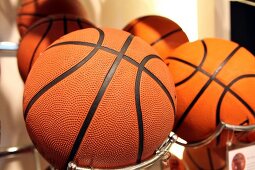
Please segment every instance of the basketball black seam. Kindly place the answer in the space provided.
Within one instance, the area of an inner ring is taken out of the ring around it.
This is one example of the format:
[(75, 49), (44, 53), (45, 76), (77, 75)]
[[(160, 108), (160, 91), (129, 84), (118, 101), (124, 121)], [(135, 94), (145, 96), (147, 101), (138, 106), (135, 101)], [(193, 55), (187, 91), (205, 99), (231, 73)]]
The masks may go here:
[(188, 150), (186, 150), (186, 152), (189, 158), (194, 165), (194, 166), (200, 170), (204, 170), (205, 169), (201, 168), (199, 164), (194, 160), (192, 156)]
[[(146, 68), (144, 67), (142, 67), (143, 71), (149, 75), (162, 89), (166, 94), (170, 101), (173, 109), (174, 111), (174, 115), (177, 113), (175, 113), (176, 111), (175, 104), (173, 98), (170, 93), (166, 88), (162, 82), (152, 73)], [(63, 42), (56, 44), (54, 44), (48, 47), (45, 51), (46, 51), (54, 47), (58, 46), (71, 44), (76, 45), (80, 45), (94, 47), (96, 46), (96, 44), (87, 42), (73, 41), (71, 42)], [(139, 67), (140, 64), (131, 58), (125, 55), (124, 54), (123, 59), (127, 61), (135, 66)], [(115, 55), (119, 53), (118, 52), (114, 50), (107, 47), (101, 46), (100, 45), (101, 50), (103, 50), (110, 53), (115, 54)], [(157, 57), (157, 58), (161, 60), (160, 57)], [(27, 112), (26, 110), (25, 114)]]
[[(229, 92), (241, 102), (255, 117), (255, 114), (251, 107), (237, 94), (231, 89), (230, 89), (229, 85), (226, 85), (216, 78), (215, 77), (214, 81), (224, 88), (225, 93)], [(200, 71), (205, 75), (209, 77), (210, 77), (210, 74), (201, 68), (197, 69), (196, 65), (193, 64), (187, 61), (174, 57), (168, 57), (168, 59), (173, 60), (174, 60), (187, 64), (187, 65), (192, 67), (198, 70), (194, 72)], [(220, 99), (219, 99), (216, 111), (216, 124), (217, 126), (220, 121), (219, 110), (219, 102), (220, 104), (222, 99), (223, 101), (223, 97), (222, 96), (224, 92), (221, 95)], [(220, 137), (219, 135), (216, 139), (216, 145), (220, 144)], [(183, 83), (180, 82), (184, 82), (185, 79), (181, 81), (176, 83), (176, 87), (177, 86)], [(250, 77), (250, 75), (247, 75), (247, 77)], [(191, 142), (194, 143), (195, 141)], [(189, 76), (188, 76), (188, 77), (192, 78)], [(232, 80), (235, 81), (235, 80), (236, 79)], [(244, 76), (243, 74), (242, 76)]]
[[(205, 169), (201, 167), (200, 166), (193, 158), (189, 151), (186, 151), (187, 154), (189, 158), (195, 167), (200, 170), (207, 170), (209, 169)], [(210, 169), (213, 170), (223, 170), (226, 166), (226, 162), (225, 165), (224, 165), (221, 167), (217, 169)]]
[(243, 125), (247, 123), (248, 126), (250, 123), (250, 121), (248, 117), (247, 116), (246, 120), (245, 120), (238, 125)]
[(202, 44), (204, 51), (203, 57), (201, 61), (198, 66), (195, 66), (195, 65), (188, 62), (184, 60), (174, 57), (171, 56), (166, 58), (167, 59), (172, 60), (176, 60), (184, 63), (196, 69), (186, 78), (181, 81), (176, 83), (175, 85), (178, 86), (184, 83), (194, 76), (196, 72), (197, 73), (200, 69), (201, 71), (201, 68), (203, 65), (205, 61), (207, 53), (207, 48), (205, 44), (204, 40), (200, 41), (202, 42)]
[[(130, 32), (134, 27), (136, 25), (142, 21), (149, 17), (152, 17), (150, 16), (145, 16), (141, 18), (138, 19), (138, 21), (137, 19), (135, 23), (130, 26), (128, 30), (126, 30), (124, 31)], [(124, 29), (126, 27), (125, 25)]]
[[(194, 64), (195, 68), (194, 66), (195, 69), (191, 74), (184, 79), (179, 82), (175, 83), (176, 88), (177, 87), (182, 84), (189, 80), (190, 79), (197, 73), (198, 69)], [(179, 59), (174, 57), (169, 57), (166, 59), (169, 59), (179, 61), (186, 64), (190, 66), (192, 66), (191, 63), (187, 62), (184, 60)]]
[(209, 148), (207, 148), (207, 154), (209, 161), (209, 163), (211, 170), (214, 170), (214, 166), (212, 158), (211, 152)]
[(98, 106), (104, 94), (118, 67), (123, 57), (123, 56), (127, 50), (133, 39), (133, 35), (130, 35), (125, 42), (122, 47), (116, 58), (113, 63), (111, 67), (106, 75), (101, 87), (100, 88), (97, 95), (94, 100), (83, 123), (77, 136), (67, 161), (66, 165), (71, 161), (74, 159), (75, 155), (77, 152), (85, 134), (90, 124)]
[[(241, 138), (242, 138), (242, 137), (247, 135), (247, 132), (243, 131), (244, 132), (234, 132), (235, 137), (237, 140)], [(247, 120), (245, 120), (238, 125), (243, 126), (245, 126), (243, 125), (247, 123), (248, 126), (250, 123), (250, 119), (249, 121), (248, 115), (246, 119)]]
[(99, 48), (102, 44), (104, 36), (104, 34), (102, 30), (96, 28), (94, 28), (98, 30), (100, 37), (99, 35), (99, 39), (95, 48), (86, 56), (78, 63), (68, 70), (63, 73), (46, 85), (40, 90), (35, 94), (29, 102), (24, 112), (24, 118), (26, 121), (27, 115), (28, 113), (33, 104), (39, 99), (41, 95), (42, 95), (52, 87), (59, 82), (71, 74), (78, 69), (83, 65), (90, 59), (94, 56), (93, 55), (101, 48)]
[(149, 60), (154, 58), (158, 58), (158, 56), (154, 55), (149, 55), (144, 58), (139, 65), (137, 72), (136, 78), (135, 81), (135, 99), (137, 115), (138, 124), (139, 134), (139, 145), (137, 157), (137, 163), (140, 163), (141, 161), (142, 156), (143, 152), (144, 142), (144, 131), (142, 113), (141, 107), (140, 92), (141, 80), (143, 69), (145, 65)]
[[(229, 92), (239, 100), (247, 109), (251, 111), (253, 109), (248, 109), (251, 108), (238, 94), (228, 87), (229, 85), (228, 86), (226, 85), (222, 82), (216, 78), (215, 77), (214, 81), (224, 88), (226, 90), (228, 91), (226, 92)], [(196, 66), (195, 65), (184, 60), (173, 57), (169, 58), (169, 59), (178, 61), (186, 64), (196, 69)], [(202, 69), (198, 69), (198, 71), (199, 71), (205, 75), (209, 77), (212, 76), (209, 73)], [(249, 78), (249, 75), (248, 76)], [(217, 121), (217, 118), (216, 119)]]
[[(242, 75), (236, 78), (229, 83), (224, 89), (224, 90), (221, 95), (217, 105), (216, 114), (216, 124), (220, 123), (220, 111), (221, 105), (223, 101), (224, 97), (231, 87), (233, 85), (240, 80), (244, 78), (248, 78), (255, 77), (255, 74), (245, 74), (247, 75)], [(248, 109), (255, 118), (255, 112), (249, 105), (249, 104), (244, 101), (240, 96), (235, 93), (233, 95)]]
[(63, 17), (63, 25), (64, 31), (64, 35), (68, 33), (67, 19), (65, 14)]
[(221, 138), (222, 135), (218, 135), (217, 137), (216, 135), (216, 146), (218, 146), (220, 144)]
[[(170, 93), (161, 81), (161, 80), (158, 79), (157, 76), (156, 76), (145, 67), (143, 67), (143, 71), (155, 81), (161, 88), (165, 93), (170, 101), (174, 112), (174, 117), (176, 113), (176, 109), (175, 105), (174, 100)], [(139, 65), (139, 63), (138, 63), (134, 60), (131, 58), (127, 56), (124, 56), (124, 59), (134, 65), (138, 67)], [(160, 59), (160, 57), (157, 58)]]
[(77, 18), (77, 24), (80, 29), (84, 28), (81, 23), (81, 22), (80, 18)]
[(174, 128), (175, 133), (176, 132), (184, 120), (187, 116), (189, 112), (193, 107), (196, 103), (200, 97), (211, 83), (216, 77), (218, 73), (222, 70), (225, 65), (232, 57), (241, 47), (239, 46), (237, 46), (224, 60), (217, 68), (214, 72), (210, 77), (208, 81), (206, 82), (202, 88), (198, 93), (193, 100), (186, 109), (182, 115), (179, 120), (176, 124)]
[[(28, 29), (27, 31), (25, 35), (23, 35), (23, 37), (27, 35), (26, 34), (28, 34), (28, 32), (42, 25), (43, 24), (48, 23), (50, 19), (51, 20), (53, 21), (51, 22), (59, 21), (63, 21), (63, 17), (59, 18), (47, 17), (44, 19), (43, 20), (43, 21), (36, 22), (36, 24), (33, 24), (30, 28), (28, 25)], [(72, 18), (68, 18), (67, 16), (66, 20), (69, 22), (77, 22), (77, 19)], [(93, 25), (88, 22), (87, 23), (84, 19), (83, 22), (81, 19), (81, 23), (87, 24), (87, 25), (95, 27)]]
[(37, 50), (41, 44), (44, 39), (45, 37), (46, 39), (46, 37), (49, 32), (51, 28), (53, 23), (52, 24), (52, 20), (50, 20), (47, 28), (40, 40), (36, 46), (30, 59), (28, 70), (28, 71), (27, 75), (31, 69), (34, 58), (37, 51)]
[[(144, 66), (144, 72), (148, 74), (162, 89), (166, 94), (169, 99), (170, 99), (171, 103), (172, 106), (174, 111), (174, 115), (176, 115), (176, 108), (174, 102), (174, 100), (170, 93), (161, 81), (150, 71), (146, 68)], [(57, 44), (54, 44), (47, 48), (45, 51), (50, 49), (50, 48), (58, 46), (71, 44), (74, 45), (88, 46), (93, 47), (95, 46), (95, 44), (87, 42), (75, 41), (67, 41), (65, 42), (61, 42)], [(139, 64), (138, 62), (134, 60), (130, 57), (126, 55), (124, 55), (123, 59), (129, 62), (138, 68)], [(107, 47), (101, 46), (101, 50), (103, 50), (112, 54), (117, 54), (118, 52), (114, 50)]]
[(47, 17), (48, 15), (47, 14), (33, 13), (18, 13), (18, 16), (29, 16), (42, 17)]
[(168, 37), (171, 36), (176, 33), (182, 31), (181, 27), (180, 29), (179, 27), (178, 29), (171, 31), (162, 36), (150, 44), (152, 46), (153, 46), (160, 41), (163, 40)]

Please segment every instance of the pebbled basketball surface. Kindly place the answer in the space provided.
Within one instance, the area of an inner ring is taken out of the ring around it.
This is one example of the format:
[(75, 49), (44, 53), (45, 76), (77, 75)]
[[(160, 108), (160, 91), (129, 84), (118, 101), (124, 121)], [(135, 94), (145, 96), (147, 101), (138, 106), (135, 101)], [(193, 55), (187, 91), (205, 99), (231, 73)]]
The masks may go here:
[(57, 168), (64, 169), (69, 161), (75, 161), (78, 165), (87, 167), (108, 168), (122, 167), (136, 164), (151, 157), (167, 137), (172, 129), (176, 104), (173, 80), (165, 64), (151, 47), (141, 39), (123, 31), (111, 29), (97, 29), (89, 28), (71, 33), (54, 42), (42, 55), (33, 66), (25, 84), (24, 101), (24, 116), (30, 137), (41, 154), (53, 165)]

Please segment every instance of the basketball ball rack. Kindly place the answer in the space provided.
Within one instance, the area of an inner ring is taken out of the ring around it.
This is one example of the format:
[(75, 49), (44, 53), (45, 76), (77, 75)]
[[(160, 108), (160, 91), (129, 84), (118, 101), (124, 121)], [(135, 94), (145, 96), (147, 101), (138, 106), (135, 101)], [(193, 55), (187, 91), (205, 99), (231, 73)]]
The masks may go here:
[[(167, 160), (169, 159), (171, 155), (169, 150), (173, 143), (174, 143), (177, 141), (178, 137), (176, 134), (172, 134), (172, 132), (168, 137), (163, 143), (156, 151), (154, 156), (151, 158), (140, 163), (140, 164), (124, 167), (117, 169), (111, 169), (107, 168), (107, 170), (139, 170), (143, 168), (147, 168), (151, 166), (157, 161), (160, 159), (162, 159), (162, 161)], [(68, 170), (102, 170), (104, 169), (100, 169), (91, 167), (81, 167), (77, 166), (74, 162), (69, 162), (67, 169)]]
[[(169, 134), (168, 138), (161, 146), (156, 152), (155, 156), (148, 160), (143, 162), (140, 164), (132, 166), (122, 168), (113, 170), (137, 170), (142, 168), (146, 168), (152, 165), (158, 160), (161, 158), (163, 160), (168, 160), (171, 155), (169, 151), (170, 148), (173, 143), (175, 143), (185, 147), (190, 147), (197, 148), (205, 146), (212, 142), (214, 140), (225, 130), (229, 131), (232, 135), (235, 133), (242, 132), (246, 132), (255, 131), (255, 125), (242, 126), (236, 125), (232, 125), (222, 122), (220, 122), (216, 129), (214, 133), (212, 134), (207, 138), (199, 142), (189, 143), (187, 143), (181, 142), (176, 134), (171, 135), (171, 137)], [(103, 169), (90, 168), (86, 168), (77, 166), (74, 162), (70, 162), (68, 165), (67, 170), (101, 170)], [(227, 145), (231, 145), (232, 140), (228, 141)], [(247, 143), (241, 143), (239, 144), (243, 144), (247, 145)], [(112, 170), (114, 169), (110, 169), (108, 170)]]
[[(119, 169), (107, 169), (110, 170), (136, 170), (149, 167), (153, 165), (154, 163), (160, 159), (163, 161), (167, 161), (170, 157), (171, 155), (169, 150), (173, 143), (175, 143), (185, 147), (190, 147), (197, 148), (205, 146), (210, 143), (218, 137), (223, 131), (224, 130), (226, 130), (233, 134), (239, 132), (246, 132), (255, 131), (255, 125), (242, 126), (236, 125), (231, 125), (224, 122), (220, 122), (216, 129), (214, 133), (212, 134), (207, 138), (201, 141), (197, 142), (189, 143), (185, 143), (180, 140), (176, 134), (172, 133), (167, 138), (160, 147), (156, 150), (155, 155), (151, 158), (139, 164), (121, 168)], [(40, 170), (41, 169), (40, 165), (39, 156), (38, 152), (33, 145), (28, 145), (26, 146), (20, 147), (16, 147), (0, 148), (0, 158), (13, 156), (17, 154), (28, 152), (32, 152), (34, 153), (36, 170)], [(16, 56), (16, 52), (18, 47), (18, 44), (10, 42), (0, 42), (0, 58), (4, 53), (4, 56), (8, 56), (12, 57)], [(69, 162), (67, 169), (68, 170), (103, 170), (101, 169), (90, 167), (80, 167), (74, 162)], [(242, 143), (246, 145), (248, 144), (246, 143)], [(230, 143), (231, 145), (231, 140)]]
[[(239, 126), (241, 125), (232, 125), (221, 121), (217, 127), (214, 133), (210, 135), (210, 136), (203, 140), (198, 142), (184, 143), (177, 139), (176, 144), (178, 144), (185, 147), (189, 147), (198, 148), (203, 147), (207, 145), (217, 138), (224, 130), (228, 131), (231, 135), (229, 141), (226, 142), (230, 142), (226, 144), (229, 145), (233, 144), (232, 143), (232, 140), (234, 136), (232, 136), (236, 133), (241, 132), (247, 132), (254, 131), (255, 133), (255, 125)], [(247, 143), (244, 143), (238, 140), (239, 144), (243, 144), (247, 145)], [(252, 144), (254, 143), (250, 143), (248, 144)]]

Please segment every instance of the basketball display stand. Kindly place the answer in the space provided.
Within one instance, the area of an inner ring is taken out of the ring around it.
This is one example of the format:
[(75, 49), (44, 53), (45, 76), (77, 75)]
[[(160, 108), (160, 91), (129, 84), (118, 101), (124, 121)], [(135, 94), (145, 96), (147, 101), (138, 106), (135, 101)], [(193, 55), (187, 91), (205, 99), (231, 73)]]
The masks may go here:
[[(157, 161), (161, 159), (162, 161), (166, 161), (170, 158), (171, 154), (169, 150), (172, 145), (172, 144), (176, 142), (178, 138), (176, 134), (169, 134), (168, 138), (164, 141), (162, 145), (156, 150), (155, 155), (151, 158), (140, 163), (140, 164), (124, 167), (117, 169), (109, 169), (108, 167), (108, 170), (138, 170), (144, 168), (150, 167), (151, 166)], [(75, 164), (75, 162), (69, 162), (67, 169), (68, 170), (103, 170), (101, 169), (90, 167), (80, 167)]]
[(232, 125), (222, 122), (220, 122), (216, 129), (214, 133), (212, 134), (207, 138), (199, 142), (189, 143), (183, 143), (177, 140), (176, 143), (185, 147), (190, 147), (197, 148), (202, 147), (207, 145), (217, 138), (223, 131), (223, 130), (227, 130), (228, 132), (228, 134), (232, 134), (228, 140), (227, 141), (227, 146), (233, 144), (233, 138), (235, 133), (242, 132), (246, 132), (255, 131), (255, 125), (244, 126), (236, 125)]
[[(184, 143), (179, 140), (177, 134), (171, 133), (159, 148), (155, 151), (155, 155), (149, 159), (139, 164), (121, 168), (116, 170), (135, 170), (149, 167), (159, 160), (163, 161), (167, 161), (171, 156), (170, 149), (173, 143), (175, 143), (185, 147), (197, 148), (206, 146), (218, 137), (223, 131), (227, 131), (229, 135), (226, 145), (228, 147), (236, 143), (233, 139), (235, 134), (240, 132), (244, 133), (248, 132), (255, 131), (255, 125), (244, 126), (232, 125), (222, 122), (217, 126), (217, 127), (214, 133), (207, 138), (199, 142), (191, 143)], [(27, 145), (29, 146), (2, 148), (0, 148), (0, 158), (4, 158), (17, 155), (15, 154), (30, 152), (34, 154), (35, 168), (37, 170), (41, 170), (40, 162), (39, 158), (39, 154), (33, 145)], [(15, 56), (18, 45), (14, 43), (8, 42), (0, 42), (0, 58), (4, 53), (6, 57), (7, 56), (13, 57)], [(101, 170), (93, 167), (80, 167), (74, 162), (69, 162), (67, 170)], [(249, 144), (240, 142), (240, 145), (253, 145), (254, 143)], [(50, 167), (47, 169), (55, 169)]]
[(184, 143), (177, 139), (176, 144), (183, 146), (186, 148), (195, 149), (200, 149), (200, 148), (208, 146), (220, 136), (223, 132), (228, 132), (223, 134), (227, 136), (226, 145), (225, 143), (226, 150), (226, 154), (225, 152), (226, 157), (224, 158), (226, 158), (225, 163), (226, 161), (226, 167), (223, 169), (230, 169), (230, 165), (228, 163), (229, 156), (228, 153), (231, 149), (245, 147), (255, 146), (255, 142), (250, 142), (252, 143), (241, 141), (240, 141), (239, 137), (247, 134), (250, 132), (254, 132), (255, 134), (255, 125), (242, 126), (238, 125), (233, 125), (222, 122), (220, 122), (217, 127), (214, 133), (212, 134), (207, 138), (201, 141), (192, 143)]
[[(180, 141), (177, 135), (173, 133), (173, 134), (169, 135), (168, 137), (164, 142), (158, 149), (153, 157), (139, 164), (132, 166), (125, 167), (118, 169), (107, 169), (110, 170), (138, 170), (144, 168), (150, 167), (151, 166), (157, 161), (161, 159), (161, 161), (166, 161), (170, 158), (171, 154), (169, 150), (172, 144), (175, 143), (185, 147), (196, 148), (198, 148), (203, 147), (207, 145), (217, 138), (224, 130), (228, 131), (230, 135), (228, 136), (230, 137), (227, 141), (226, 146), (228, 147), (234, 144), (233, 137), (234, 133), (255, 131), (255, 125), (243, 126), (232, 125), (222, 122), (217, 126), (217, 127), (216, 131), (206, 139), (202, 141), (193, 143), (186, 143), (180, 142)], [(68, 170), (102, 170), (104, 169), (100, 169), (91, 167), (80, 167), (73, 162), (69, 162), (67, 169)], [(247, 143), (241, 145), (251, 145), (254, 143), (245, 144)]]

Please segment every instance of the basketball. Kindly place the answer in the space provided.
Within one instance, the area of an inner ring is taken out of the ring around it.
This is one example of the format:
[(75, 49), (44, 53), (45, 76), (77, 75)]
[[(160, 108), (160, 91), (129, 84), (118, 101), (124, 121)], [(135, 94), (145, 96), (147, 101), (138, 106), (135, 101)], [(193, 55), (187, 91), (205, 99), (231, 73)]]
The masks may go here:
[(183, 155), (183, 161), (186, 163), (190, 170), (221, 170), (226, 169), (227, 165), (226, 164), (226, 152), (225, 147), (219, 148), (221, 147), (217, 147), (213, 148), (209, 147), (209, 148), (205, 146), (206, 147), (195, 148), (197, 149), (191, 148), (185, 148)]
[(24, 34), (31, 25), (37, 21), (49, 15), (58, 14), (69, 14), (81, 17), (86, 17), (86, 13), (84, 7), (83, 9), (82, 3), (78, 0), (23, 0), (17, 10), (17, 18), (16, 20), (19, 32), (22, 37)]
[(89, 28), (70, 33), (57, 40), (42, 53), (32, 68), (25, 84), (23, 108), (27, 130), (35, 146), (42, 155), (57, 169), (65, 169), (69, 161), (74, 161), (79, 167), (113, 168), (134, 165), (152, 157), (170, 133), (173, 127), (176, 106), (174, 81), (166, 65), (157, 54), (154, 49), (141, 39), (121, 30)]
[(185, 33), (179, 25), (173, 21), (167, 18), (160, 16), (152, 15), (147, 16), (141, 17), (132, 21), (126, 26), (122, 29), (124, 30), (143, 39), (148, 43), (158, 52), (162, 59), (164, 59), (172, 53), (175, 48), (182, 44), (186, 42), (188, 42), (188, 38)]
[(25, 35), (21, 39), (17, 54), (18, 64), (19, 69), (21, 77), (25, 81), (30, 70), (32, 66), (37, 59), (40, 55), (40, 53), (44, 51), (47, 47), (57, 39), (66, 34), (76, 30), (90, 27), (94, 27), (92, 23), (91, 23), (85, 19), (70, 15), (53, 15), (42, 19), (37, 22), (29, 28)]
[(255, 94), (255, 60), (253, 55), (244, 48), (233, 42), (225, 40), (213, 38), (206, 39), (184, 44), (177, 48), (174, 53), (165, 60), (173, 76), (176, 87), (177, 101), (178, 105), (175, 124), (174, 131), (178, 136), (191, 143), (200, 141), (205, 139), (214, 132), (221, 121), (233, 125), (253, 125), (255, 122), (255, 102), (254, 98)]

